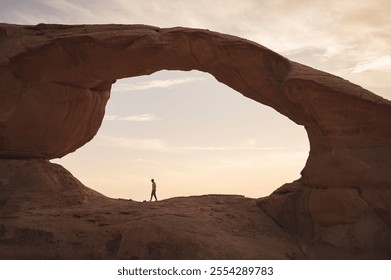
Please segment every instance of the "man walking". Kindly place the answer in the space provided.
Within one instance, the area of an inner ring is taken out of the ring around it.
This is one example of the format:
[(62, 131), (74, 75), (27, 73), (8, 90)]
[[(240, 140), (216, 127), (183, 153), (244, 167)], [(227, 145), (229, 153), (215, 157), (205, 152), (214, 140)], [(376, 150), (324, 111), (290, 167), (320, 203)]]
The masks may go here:
[(152, 189), (150, 201), (152, 201), (153, 196), (155, 199), (155, 201), (157, 201), (156, 190), (156, 184), (154, 180), (155, 179), (151, 179), (152, 185)]

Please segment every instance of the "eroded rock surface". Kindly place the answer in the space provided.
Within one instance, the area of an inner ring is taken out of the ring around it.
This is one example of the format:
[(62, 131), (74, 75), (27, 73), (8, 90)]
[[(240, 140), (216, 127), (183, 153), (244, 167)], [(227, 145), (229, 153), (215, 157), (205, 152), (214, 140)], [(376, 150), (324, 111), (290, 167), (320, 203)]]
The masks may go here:
[(0, 181), (1, 200), (0, 205), (0, 259), (298, 259), (306, 258), (294, 237), (276, 223), (263, 211), (258, 207), (255, 199), (238, 196), (211, 195), (207, 196), (174, 198), (157, 202), (137, 202), (121, 199), (109, 199), (84, 186), (70, 175), (63, 167), (41, 160), (9, 160), (0, 162), (0, 178), (11, 178), (12, 185)]
[(103, 195), (86, 187), (68, 171), (60, 165), (51, 163), (47, 160), (34, 159), (24, 160), (9, 159), (7, 160), (0, 160), (0, 214), (25, 211), (33, 209), (58, 207), (81, 206), (90, 201), (106, 199)]
[[(297, 237), (304, 252), (312, 258), (361, 258), (390, 258), (391, 194), (391, 102), (343, 79), (291, 61), (260, 45), (240, 38), (204, 30), (185, 28), (161, 28), (141, 25), (82, 25), (74, 26), (52, 25), (23, 26), (2, 24), (0, 30), (0, 154), (3, 159), (49, 159), (63, 156), (74, 151), (92, 139), (100, 127), (112, 84), (116, 79), (149, 74), (163, 69), (174, 70), (198, 70), (208, 72), (218, 80), (246, 96), (275, 109), (306, 129), (310, 143), (309, 157), (299, 180), (283, 187), (268, 197), (257, 201), (261, 208), (281, 226)], [(7, 188), (14, 186), (12, 180)]]

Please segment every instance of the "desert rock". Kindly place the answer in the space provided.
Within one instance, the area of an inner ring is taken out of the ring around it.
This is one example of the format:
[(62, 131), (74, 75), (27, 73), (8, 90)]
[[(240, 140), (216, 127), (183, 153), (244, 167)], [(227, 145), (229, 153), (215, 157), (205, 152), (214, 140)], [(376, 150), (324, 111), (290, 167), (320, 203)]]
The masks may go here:
[[(2, 24), (0, 30), (0, 154), (4, 165), (9, 159), (50, 159), (63, 156), (74, 151), (92, 139), (100, 127), (111, 88), (116, 79), (149, 74), (163, 69), (188, 71), (194, 69), (210, 73), (220, 82), (229, 86), (245, 96), (271, 107), (306, 129), (310, 144), (309, 157), (299, 180), (280, 188), (270, 196), (258, 200), (258, 205), (281, 227), (297, 238), (302, 252), (309, 258), (386, 258), (391, 256), (391, 189), (391, 125), (391, 102), (342, 78), (293, 62), (258, 44), (241, 38), (204, 30), (187, 28), (162, 28), (140, 25), (49, 25), (25, 26)], [(17, 184), (5, 174), (2, 180), (8, 184), (6, 188), (14, 188)], [(24, 173), (19, 176), (31, 176)]]
[(305, 258), (295, 238), (277, 224), (257, 206), (256, 200), (240, 196), (212, 195), (192, 197), (173, 198), (157, 202), (139, 202), (122, 199), (110, 199), (86, 187), (60, 166), (44, 160), (12, 160), (0, 161), (0, 173), (2, 180), (0, 184), (1, 199), (0, 242), (0, 259), (290, 259)]

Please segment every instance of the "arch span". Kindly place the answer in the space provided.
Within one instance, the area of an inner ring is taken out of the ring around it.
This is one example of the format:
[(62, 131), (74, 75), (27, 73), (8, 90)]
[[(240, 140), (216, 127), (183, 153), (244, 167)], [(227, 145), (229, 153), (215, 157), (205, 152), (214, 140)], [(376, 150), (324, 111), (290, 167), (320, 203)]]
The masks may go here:
[[(184, 28), (161, 29), (156, 27), (138, 25), (68, 26), (54, 25), (22, 26), (2, 25), (2, 47), (4, 51), (1, 60), (1, 82), (2, 104), (1, 155), (10, 158), (19, 157), (52, 158), (61, 157), (75, 150), (93, 138), (100, 126), (112, 84), (116, 79), (150, 74), (160, 70), (198, 70), (210, 73), (218, 80), (248, 97), (273, 108), (307, 130), (311, 148), (307, 163), (302, 173), (302, 179), (306, 184), (319, 187), (356, 186), (362, 184), (389, 184), (390, 148), (390, 132), (388, 120), (391, 113), (390, 102), (360, 87), (338, 77), (295, 63), (260, 45), (240, 38), (204, 30)], [(377, 154), (365, 156), (375, 149)], [(388, 162), (383, 166), (374, 163), (379, 162)]]
[[(389, 121), (391, 117), (391, 102), (343, 79), (296, 63), (260, 45), (247, 40), (206, 30), (183, 28), (160, 28), (141, 25), (86, 25), (72, 26), (54, 25), (20, 26), (2, 24), (0, 31), (0, 42), (2, 51), (0, 57), (0, 155), (4, 158), (57, 158), (72, 152), (93, 138), (101, 124), (112, 83), (119, 78), (146, 75), (161, 70), (198, 70), (210, 73), (218, 80), (246, 96), (271, 107), (306, 129), (310, 144), (310, 154), (300, 180), (284, 188), (267, 199), (260, 201), (260, 205), (282, 225), (303, 236), (312, 237), (328, 226), (340, 224), (364, 223), (363, 213), (368, 216), (366, 203), (386, 225), (391, 226), (390, 192), (391, 178), (391, 131)], [(290, 213), (281, 211), (280, 204), (287, 200), (294, 205)], [(335, 204), (323, 202), (326, 197)], [(308, 216), (300, 215), (301, 208)]]

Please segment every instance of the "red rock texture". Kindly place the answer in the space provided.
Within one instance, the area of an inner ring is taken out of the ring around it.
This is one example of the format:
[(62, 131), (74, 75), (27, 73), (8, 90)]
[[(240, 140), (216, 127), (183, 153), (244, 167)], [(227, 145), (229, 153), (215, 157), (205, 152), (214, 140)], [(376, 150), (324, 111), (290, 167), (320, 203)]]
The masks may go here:
[(119, 78), (149, 74), (164, 69), (185, 71), (195, 69), (210, 73), (219, 81), (233, 88), (245, 96), (272, 107), (306, 129), (310, 143), (310, 154), (300, 180), (289, 185), (284, 186), (268, 197), (258, 200), (259, 206), (282, 227), (298, 237), (302, 251), (311, 258), (391, 258), (391, 203), (391, 167), (391, 102), (343, 79), (291, 61), (256, 43), (240, 38), (205, 30), (185, 28), (161, 28), (141, 25), (81, 25), (75, 26), (53, 25), (22, 26), (1, 24), (0, 31), (0, 157), (5, 158), (39, 158), (48, 159), (60, 157), (74, 151), (92, 139), (100, 127), (112, 83)]
[(129, 200), (107, 198), (84, 186), (62, 167), (44, 160), (0, 160), (0, 194), (0, 259), (288, 259), (305, 258), (295, 238), (277, 224), (264, 212), (258, 207), (255, 199), (238, 196), (211, 195), (207, 196), (174, 198), (156, 202), (137, 202)]
[[(365, 194), (354, 188), (315, 188), (305, 185), (300, 181), (285, 185), (278, 189), (268, 197), (258, 199), (258, 203), (264, 211), (270, 215), (276, 222), (296, 237), (304, 255), (310, 259), (391, 259), (391, 226), (389, 222), (389, 207), (386, 202), (390, 200), (390, 191), (386, 189), (381, 190), (377, 189)], [(371, 200), (367, 198), (374, 194)]]

